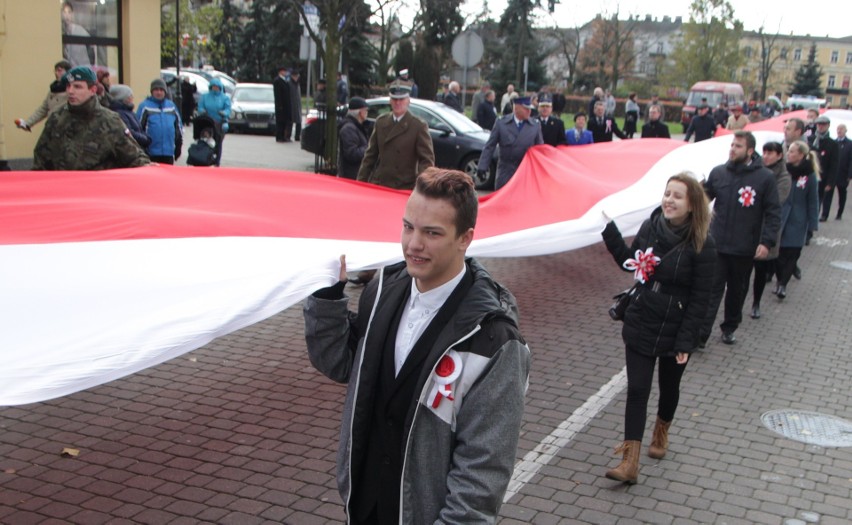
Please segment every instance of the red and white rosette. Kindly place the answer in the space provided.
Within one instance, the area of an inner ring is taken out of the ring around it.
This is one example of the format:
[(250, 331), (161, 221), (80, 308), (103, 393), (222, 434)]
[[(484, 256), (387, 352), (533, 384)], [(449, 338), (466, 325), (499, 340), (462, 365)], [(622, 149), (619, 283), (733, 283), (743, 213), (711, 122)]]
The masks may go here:
[(662, 260), (653, 253), (653, 247), (648, 247), (644, 252), (641, 250), (636, 250), (635, 254), (635, 258), (630, 258), (623, 262), (623, 267), (627, 270), (634, 271), (634, 279), (639, 281), (644, 284), (655, 272), (655, 267)]
[(740, 188), (738, 192), (740, 196), (738, 200), (742, 205), (744, 207), (750, 207), (754, 204), (757, 194), (756, 190), (755, 190), (750, 186), (744, 186), (746, 187)]
[(799, 176), (796, 183), (797, 188), (802, 189), (806, 188), (807, 182), (807, 176)]
[(459, 354), (455, 351), (451, 349), (439, 361), (432, 376), (433, 380), (433, 385), (429, 395), (429, 405), (433, 409), (437, 409), (443, 399), (453, 400), (453, 383), (460, 377), (463, 366), (462, 360)]

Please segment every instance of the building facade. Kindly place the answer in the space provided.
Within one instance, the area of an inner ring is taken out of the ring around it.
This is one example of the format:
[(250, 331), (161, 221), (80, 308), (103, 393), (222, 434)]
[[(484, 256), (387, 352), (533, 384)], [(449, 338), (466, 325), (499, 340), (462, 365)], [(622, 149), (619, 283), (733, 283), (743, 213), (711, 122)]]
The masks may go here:
[[(812, 45), (816, 44), (816, 60), (823, 70), (822, 87), (826, 103), (835, 108), (844, 108), (852, 102), (849, 93), (852, 74), (852, 36), (841, 38), (818, 37), (790, 35), (761, 35), (756, 32), (744, 32), (740, 45), (743, 52), (744, 60), (736, 79), (742, 84), (747, 96), (755, 99), (759, 98), (763, 72), (768, 69), (767, 96), (774, 95), (782, 99), (790, 95), (791, 85), (799, 68), (807, 63)], [(762, 60), (764, 53), (769, 57), (767, 61)]]
[(112, 84), (121, 83), (130, 85), (138, 101), (148, 94), (151, 80), (159, 76), (160, 54), (160, 0), (10, 0), (0, 0), (0, 163), (16, 169), (26, 169), (31, 165), (33, 149), (44, 125), (44, 120), (36, 125), (30, 133), (17, 129), (14, 122), (18, 118), (28, 118), (43, 101), (54, 78), (53, 65), (63, 58), (75, 65), (88, 65), (96, 69), (109, 71)]

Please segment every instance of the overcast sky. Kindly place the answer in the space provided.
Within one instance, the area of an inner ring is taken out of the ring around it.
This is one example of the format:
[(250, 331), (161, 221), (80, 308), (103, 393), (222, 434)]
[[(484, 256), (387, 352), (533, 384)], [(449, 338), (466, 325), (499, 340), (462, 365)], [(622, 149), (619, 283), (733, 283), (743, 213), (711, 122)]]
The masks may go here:
[[(762, 24), (768, 32), (778, 31), (783, 34), (793, 33), (797, 35), (828, 36), (838, 38), (852, 35), (852, 25), (850, 21), (851, 4), (846, 0), (830, 2), (809, 2), (801, 0), (772, 0), (768, 1), (746, 0), (730, 0), (736, 15), (743, 23), (746, 30), (758, 30)], [(611, 14), (618, 10), (620, 19), (625, 19), (631, 14), (644, 17), (647, 13), (660, 20), (663, 16), (681, 16), (688, 21), (690, 0), (561, 0), (554, 15), (539, 16), (539, 25), (554, 25), (554, 19), (560, 27), (570, 27), (582, 25), (601, 13)], [(480, 12), (485, 1), (494, 18), (498, 20), (506, 5), (506, 0), (466, 0), (462, 10), (467, 14)], [(467, 20), (471, 22), (475, 19), (471, 14)], [(834, 17), (826, 11), (833, 11)]]

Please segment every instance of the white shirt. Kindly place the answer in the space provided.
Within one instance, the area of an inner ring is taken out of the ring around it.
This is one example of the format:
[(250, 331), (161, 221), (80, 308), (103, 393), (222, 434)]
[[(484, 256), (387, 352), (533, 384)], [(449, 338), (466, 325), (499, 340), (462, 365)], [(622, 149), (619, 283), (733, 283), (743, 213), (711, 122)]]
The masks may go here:
[(462, 279), (466, 270), (466, 265), (463, 266), (459, 274), (449, 281), (438, 287), (429, 291), (421, 293), (417, 288), (416, 281), (412, 278), (410, 297), (401, 316), (395, 343), (395, 375), (398, 375), (413, 347), (445, 302)]

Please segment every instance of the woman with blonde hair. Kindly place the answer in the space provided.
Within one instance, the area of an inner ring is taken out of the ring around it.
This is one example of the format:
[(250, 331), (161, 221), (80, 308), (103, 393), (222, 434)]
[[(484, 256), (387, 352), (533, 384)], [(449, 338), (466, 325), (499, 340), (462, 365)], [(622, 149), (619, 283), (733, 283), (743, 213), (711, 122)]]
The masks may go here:
[(816, 151), (811, 150), (806, 142), (799, 140), (790, 144), (787, 153), (787, 170), (792, 178), (792, 188), (789, 196), (782, 206), (781, 228), (782, 230), (779, 253), (777, 261), (777, 287), (774, 292), (780, 301), (787, 296), (786, 287), (793, 273), (805, 242), (818, 228), (818, 217), (819, 205), (818, 186), (820, 166)]
[(617, 467), (606, 472), (607, 478), (632, 484), (638, 481), (640, 448), (647, 417), (647, 408), (656, 363), (659, 359), (659, 402), (653, 436), (647, 455), (656, 459), (664, 458), (668, 447), (668, 432), (678, 406), (680, 382), (690, 355), (698, 347), (700, 327), (709, 305), (716, 260), (715, 242), (708, 235), (711, 214), (708, 201), (701, 184), (689, 173), (680, 173), (668, 179), (661, 204), (642, 225), (629, 248), (613, 221), (609, 221), (602, 233), (606, 246), (619, 266), (634, 273), (638, 290), (624, 313), (622, 335), (625, 345), (627, 377), (628, 381), (624, 441), (615, 451), (623, 453), (623, 459)]

